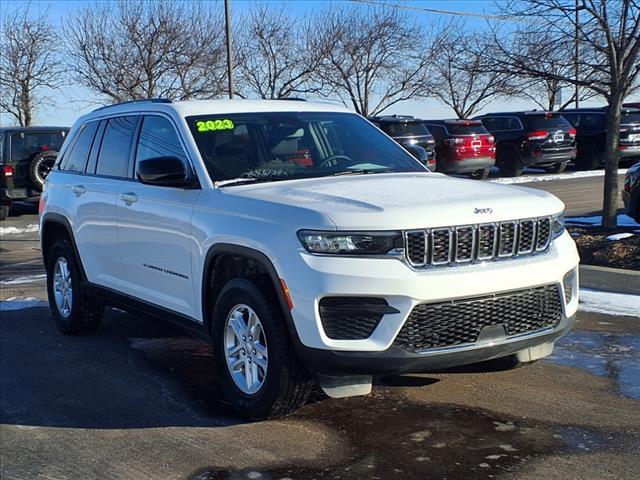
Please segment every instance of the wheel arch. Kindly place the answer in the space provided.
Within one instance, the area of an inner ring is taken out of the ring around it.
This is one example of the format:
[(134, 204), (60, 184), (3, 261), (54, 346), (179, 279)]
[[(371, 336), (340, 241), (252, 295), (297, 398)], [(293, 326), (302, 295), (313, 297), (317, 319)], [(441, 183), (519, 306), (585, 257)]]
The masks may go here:
[(276, 298), (292, 340), (295, 346), (299, 345), (299, 339), (294, 326), (293, 320), (285, 292), (280, 278), (275, 267), (271, 261), (264, 253), (249, 247), (234, 244), (220, 243), (212, 246), (208, 251), (205, 257), (202, 279), (202, 293), (201, 297), (203, 322), (208, 329), (211, 322), (211, 308), (217, 299), (217, 294), (224, 285), (216, 284), (216, 278), (224, 278), (225, 272), (216, 271), (220, 266), (221, 259), (240, 259), (252, 262), (260, 268), (261, 272), (268, 281), (275, 294)]
[(66, 217), (56, 213), (49, 213), (44, 215), (41, 221), (41, 230), (40, 234), (42, 255), (45, 266), (47, 265), (49, 252), (56, 239), (63, 235), (70, 241), (75, 256), (80, 269), (82, 280), (86, 282), (87, 278), (76, 243), (71, 224)]

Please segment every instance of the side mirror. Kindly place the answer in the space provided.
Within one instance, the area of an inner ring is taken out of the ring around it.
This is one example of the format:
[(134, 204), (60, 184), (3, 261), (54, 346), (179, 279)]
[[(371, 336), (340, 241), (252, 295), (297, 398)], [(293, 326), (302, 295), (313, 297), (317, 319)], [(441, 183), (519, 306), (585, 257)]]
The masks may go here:
[(428, 153), (424, 148), (417, 145), (403, 145), (404, 148), (421, 163), (426, 166), (428, 166)]
[(190, 188), (197, 186), (198, 182), (187, 174), (186, 166), (183, 161), (176, 157), (156, 157), (140, 161), (138, 165), (137, 176), (142, 183), (147, 184), (160, 186)]

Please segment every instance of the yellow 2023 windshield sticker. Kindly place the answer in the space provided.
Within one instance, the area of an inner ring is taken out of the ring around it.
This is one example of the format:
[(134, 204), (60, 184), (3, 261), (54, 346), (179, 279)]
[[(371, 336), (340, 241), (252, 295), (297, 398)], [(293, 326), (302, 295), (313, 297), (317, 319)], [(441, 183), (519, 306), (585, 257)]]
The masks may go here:
[(231, 130), (235, 128), (232, 120), (228, 119), (216, 119), (218, 120), (196, 121), (197, 132), (205, 132), (221, 130)]

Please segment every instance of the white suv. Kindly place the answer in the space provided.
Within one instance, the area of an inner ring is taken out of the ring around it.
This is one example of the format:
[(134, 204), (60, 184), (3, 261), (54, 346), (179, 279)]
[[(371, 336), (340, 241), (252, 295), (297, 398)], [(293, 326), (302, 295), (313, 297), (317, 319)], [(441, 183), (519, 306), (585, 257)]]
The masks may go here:
[(370, 392), (372, 376), (429, 371), (502, 358), (505, 364), (529, 362), (550, 354), (556, 339), (571, 328), (578, 304), (576, 248), (562, 221), (563, 203), (542, 191), (450, 178), (429, 171), (370, 122), (340, 107), (299, 101), (170, 101), (150, 100), (116, 105), (96, 110), (77, 121), (63, 147), (40, 203), (41, 238), (52, 315), (63, 333), (79, 333), (99, 327), (105, 305), (115, 305), (181, 323), (211, 338), (221, 388), (233, 407), (250, 418), (264, 418), (286, 414), (303, 404), (316, 379), (327, 394), (337, 397)]

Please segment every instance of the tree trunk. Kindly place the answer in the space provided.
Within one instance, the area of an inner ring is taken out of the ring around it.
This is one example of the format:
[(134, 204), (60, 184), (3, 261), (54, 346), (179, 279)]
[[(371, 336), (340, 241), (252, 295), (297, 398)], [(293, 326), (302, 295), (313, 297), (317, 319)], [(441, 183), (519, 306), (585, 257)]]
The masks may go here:
[(618, 155), (619, 133), (621, 118), (621, 108), (623, 100), (621, 89), (617, 89), (610, 99), (607, 117), (607, 127), (605, 149), (605, 169), (602, 223), (604, 227), (617, 227), (618, 196)]

